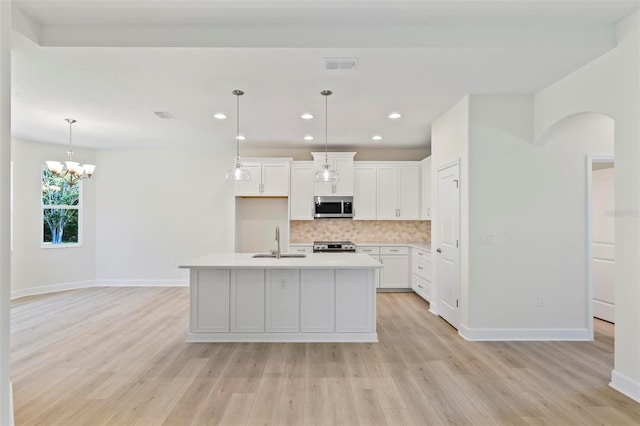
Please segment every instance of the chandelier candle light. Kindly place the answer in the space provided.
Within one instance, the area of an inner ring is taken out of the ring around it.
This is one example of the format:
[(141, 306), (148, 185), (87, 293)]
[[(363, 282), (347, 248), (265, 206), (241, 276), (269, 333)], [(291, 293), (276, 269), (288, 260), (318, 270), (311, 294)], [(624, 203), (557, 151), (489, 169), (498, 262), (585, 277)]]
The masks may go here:
[(241, 137), (239, 131), (239, 124), (240, 120), (239, 115), (239, 98), (245, 93), (241, 90), (233, 90), (232, 92), (236, 97), (236, 102), (237, 106), (236, 111), (236, 118), (237, 123), (236, 130), (236, 149), (237, 147), (235, 168), (228, 171), (227, 170), (226, 177), (227, 180), (238, 181), (246, 181), (250, 180), (250, 172), (247, 170), (242, 168), (242, 163), (240, 162), (239, 149), (239, 144)]
[(330, 169), (330, 165), (328, 161), (328, 140), (327, 142), (328, 115), (327, 98), (333, 93), (329, 90), (324, 90), (320, 93), (325, 97), (325, 162), (322, 166), (322, 168), (315, 173), (315, 182), (334, 182), (338, 181), (338, 175), (337, 171)]
[(46, 161), (48, 170), (55, 176), (64, 179), (68, 185), (72, 186), (79, 182), (82, 179), (89, 178), (93, 175), (96, 166), (91, 164), (83, 164), (73, 161), (72, 136), (72, 126), (77, 120), (67, 118), (66, 120), (69, 124), (69, 149), (67, 152), (68, 159), (64, 164), (58, 161)]

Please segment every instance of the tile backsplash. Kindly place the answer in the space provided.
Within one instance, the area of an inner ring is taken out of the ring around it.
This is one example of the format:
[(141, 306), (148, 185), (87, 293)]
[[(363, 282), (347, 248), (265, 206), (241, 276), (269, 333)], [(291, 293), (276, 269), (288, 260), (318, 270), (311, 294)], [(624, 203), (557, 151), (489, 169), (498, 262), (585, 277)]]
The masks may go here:
[(331, 241), (340, 240), (349, 240), (356, 243), (369, 242), (389, 243), (412, 242), (431, 242), (431, 221), (359, 221), (347, 219), (319, 219), (310, 221), (290, 221), (290, 243), (306, 243), (325, 240)]

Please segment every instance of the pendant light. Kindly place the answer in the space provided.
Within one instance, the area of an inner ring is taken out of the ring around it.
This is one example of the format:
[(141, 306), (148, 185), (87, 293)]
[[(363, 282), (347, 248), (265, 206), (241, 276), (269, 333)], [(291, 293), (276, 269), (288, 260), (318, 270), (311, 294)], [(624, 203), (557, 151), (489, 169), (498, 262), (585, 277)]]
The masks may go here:
[(325, 162), (322, 166), (320, 170), (315, 173), (315, 182), (334, 182), (338, 181), (338, 175), (337, 171), (331, 169), (331, 167), (328, 161), (328, 142), (327, 138), (328, 130), (328, 109), (327, 105), (328, 101), (328, 97), (333, 93), (329, 90), (324, 90), (320, 93), (325, 97)]
[(246, 181), (250, 180), (250, 172), (247, 170), (242, 168), (242, 165), (240, 161), (239, 150), (240, 135), (239, 130), (240, 115), (239, 102), (239, 98), (245, 93), (241, 90), (233, 90), (232, 94), (236, 96), (236, 120), (237, 124), (236, 129), (236, 158), (235, 167), (226, 173), (226, 179), (234, 181)]
[(91, 164), (83, 164), (73, 161), (73, 156), (74, 152), (72, 148), (72, 125), (78, 121), (68, 118), (64, 120), (69, 123), (69, 148), (67, 152), (67, 160), (64, 164), (58, 161), (46, 161), (48, 170), (56, 177), (61, 178), (70, 186), (74, 185), (82, 179), (89, 178), (93, 175), (96, 166)]

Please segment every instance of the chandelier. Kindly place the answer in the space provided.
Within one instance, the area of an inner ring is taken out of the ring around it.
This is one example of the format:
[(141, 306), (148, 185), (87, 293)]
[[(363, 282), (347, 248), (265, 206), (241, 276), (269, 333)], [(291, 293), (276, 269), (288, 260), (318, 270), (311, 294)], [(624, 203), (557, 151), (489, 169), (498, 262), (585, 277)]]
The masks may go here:
[(328, 160), (328, 143), (327, 139), (328, 117), (328, 113), (327, 102), (328, 98), (333, 92), (329, 90), (324, 90), (320, 93), (325, 97), (325, 163), (321, 166), (322, 168), (315, 173), (315, 182), (334, 182), (338, 181), (338, 174), (336, 170), (332, 170)]
[(72, 136), (72, 126), (77, 120), (67, 118), (66, 120), (69, 124), (69, 147), (67, 154), (68, 159), (64, 163), (64, 164), (58, 161), (46, 161), (48, 170), (56, 177), (62, 178), (68, 185), (72, 186), (79, 182), (82, 179), (89, 178), (93, 175), (96, 166), (91, 164), (83, 164), (73, 161)]
[(232, 169), (227, 171), (226, 176), (226, 180), (239, 181), (246, 181), (250, 180), (250, 172), (247, 170), (242, 168), (242, 163), (240, 162), (239, 149), (239, 143), (241, 139), (239, 131), (240, 114), (239, 103), (239, 98), (245, 93), (241, 90), (233, 90), (232, 94), (236, 96), (236, 160), (235, 167)]

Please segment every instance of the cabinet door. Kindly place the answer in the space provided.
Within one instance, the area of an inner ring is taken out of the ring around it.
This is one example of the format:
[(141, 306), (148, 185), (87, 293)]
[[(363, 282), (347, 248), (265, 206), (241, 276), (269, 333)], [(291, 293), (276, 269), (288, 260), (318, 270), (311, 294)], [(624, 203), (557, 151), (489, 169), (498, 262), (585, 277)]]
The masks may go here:
[(301, 318), (300, 332), (334, 332), (334, 270), (325, 269), (319, 270), (315, 270), (303, 269), (301, 273), (300, 291), (301, 311), (300, 320)]
[(427, 157), (426, 159), (422, 160), (421, 173), (422, 171), (421, 188), (421, 200), (422, 204), (420, 218), (423, 220), (431, 220), (431, 157)]
[(262, 163), (262, 195), (267, 196), (289, 196), (290, 164), (276, 164)]
[(418, 220), (420, 217), (420, 167), (416, 165), (414, 166), (400, 166), (397, 173), (398, 179), (398, 215), (400, 220)]
[[(398, 212), (397, 201), (398, 197), (397, 188), (397, 181), (396, 174), (398, 169), (394, 166), (378, 166), (377, 171), (377, 220), (398, 220)], [(355, 207), (358, 208), (357, 204)]]
[(266, 282), (266, 316), (265, 330), (268, 332), (299, 332), (299, 304), (300, 270), (268, 270)]
[(261, 169), (261, 164), (257, 163), (242, 163), (242, 168), (248, 170), (250, 174), (250, 179), (247, 181), (236, 181), (236, 196), (257, 196), (262, 195), (260, 191), (262, 182)]
[(264, 332), (265, 273), (264, 269), (231, 270), (230, 323), (230, 330), (233, 332)]
[(409, 270), (409, 263), (407, 255), (380, 255), (380, 261), (383, 265), (380, 280), (380, 288), (409, 288), (408, 274)]
[(339, 175), (338, 177), (338, 181), (334, 183), (334, 195), (343, 196), (353, 196), (354, 192), (353, 169), (354, 165), (353, 158), (344, 158), (336, 157), (333, 162), (335, 168)]
[(356, 165), (354, 168), (354, 203), (355, 211), (354, 220), (375, 220), (377, 217), (377, 207), (376, 167), (371, 165)]
[(294, 164), (291, 169), (291, 184), (289, 201), (290, 203), (290, 220), (313, 220), (313, 205), (314, 183), (314, 170), (313, 165), (310, 161), (308, 164)]
[(335, 292), (335, 310), (336, 332), (371, 332), (375, 331), (375, 291), (373, 270), (336, 270)]
[(191, 276), (190, 301), (191, 305), (190, 320), (190, 328), (191, 332), (229, 332), (229, 270), (222, 270), (218, 269), (212, 270), (206, 269), (200, 270), (193, 267), (190, 272)]
[(430, 301), (431, 299), (431, 283), (427, 280), (413, 273), (412, 278), (412, 289), (425, 300)]

